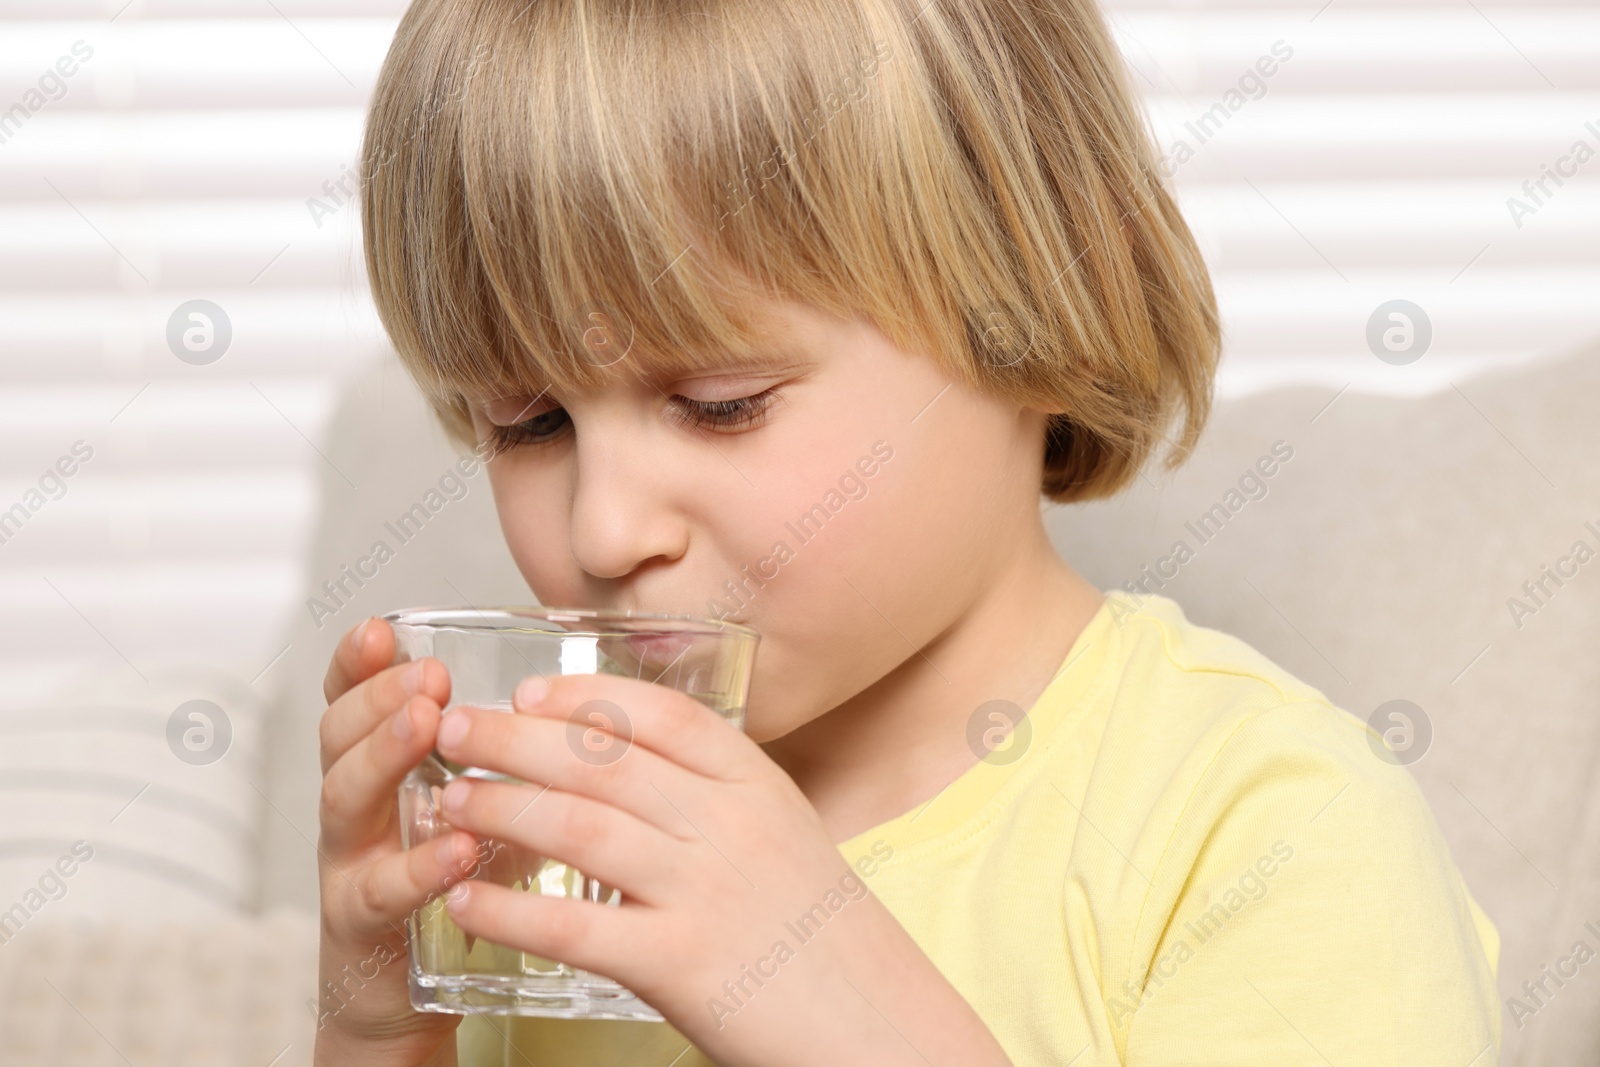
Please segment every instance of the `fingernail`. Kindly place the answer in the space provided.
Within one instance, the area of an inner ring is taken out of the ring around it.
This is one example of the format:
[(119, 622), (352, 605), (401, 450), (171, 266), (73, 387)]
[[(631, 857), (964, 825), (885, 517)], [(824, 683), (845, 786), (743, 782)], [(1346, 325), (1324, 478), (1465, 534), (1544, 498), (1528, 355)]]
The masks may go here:
[(541, 676), (530, 676), (520, 683), (514, 693), (514, 699), (517, 705), (526, 709), (531, 709), (537, 706), (545, 697), (549, 688), (549, 683), (547, 679)]
[(446, 812), (452, 814), (458, 813), (464, 804), (469, 794), (471, 787), (465, 779), (457, 779), (446, 787), (442, 795), (442, 804)]
[(463, 881), (455, 884), (446, 894), (447, 902), (446, 906), (453, 913), (459, 913), (465, 909), (470, 890), (468, 883)]
[(412, 728), (409, 717), (408, 709), (403, 708), (392, 717), (392, 730), (395, 737), (403, 741), (408, 740), (412, 734)]
[(425, 666), (424, 661), (418, 660), (411, 665), (403, 674), (401, 681), (402, 688), (408, 694), (414, 695), (420, 691), (424, 682)]
[(464, 739), (470, 727), (469, 718), (458, 710), (445, 715), (438, 731), (437, 740), (441, 748), (456, 748)]
[(370, 617), (361, 623), (355, 632), (354, 637), (354, 645), (358, 653), (363, 652), (367, 635), (372, 620)]

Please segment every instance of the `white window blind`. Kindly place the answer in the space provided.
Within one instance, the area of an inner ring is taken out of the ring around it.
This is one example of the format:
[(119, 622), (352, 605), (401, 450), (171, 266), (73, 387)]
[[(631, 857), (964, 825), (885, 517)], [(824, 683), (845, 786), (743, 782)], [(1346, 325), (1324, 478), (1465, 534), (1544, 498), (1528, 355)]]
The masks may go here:
[[(1221, 390), (1233, 394), (1301, 380), (1387, 392), (1427, 391), (1496, 363), (1561, 352), (1600, 333), (1600, 157), (1600, 130), (1600, 6), (1594, 3), (1488, 4), (1464, 0), (1221, 4), (1122, 2), (1108, 9), (1171, 163), (1184, 209), (1207, 251), (1228, 331)], [(1424, 309), (1432, 328), (1432, 344), (1416, 362), (1396, 367), (1374, 357), (1365, 334), (1374, 309), (1401, 298)]]
[[(218, 663), (250, 682), (269, 665), (298, 588), (321, 460), (316, 447), (338, 390), (352, 369), (386, 352), (364, 285), (346, 169), (355, 165), (363, 108), (402, 5), (394, 0), (212, 0), (184, 3), (10, 2), (0, 27), (0, 108), (19, 101), (80, 40), (94, 51), (65, 87), (0, 143), (0, 358), (6, 387), (0, 401), (0, 507), (9, 506), (79, 439), (94, 456), (0, 548), (0, 601), (7, 605), (4, 702), (33, 707), (87, 671), (118, 671), (133, 686), (168, 662)], [(166, 340), (168, 318), (179, 305), (200, 297), (224, 309), (233, 337), (221, 359), (199, 367), (176, 359)]]

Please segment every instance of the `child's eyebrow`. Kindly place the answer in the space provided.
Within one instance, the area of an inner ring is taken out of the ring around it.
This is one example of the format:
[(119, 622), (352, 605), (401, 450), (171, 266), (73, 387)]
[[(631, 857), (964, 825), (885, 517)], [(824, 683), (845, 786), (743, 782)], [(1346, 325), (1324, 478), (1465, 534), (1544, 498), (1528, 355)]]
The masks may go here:
[(531, 399), (525, 400), (516, 394), (479, 401), (469, 401), (479, 408), (491, 423), (502, 426), (514, 425), (524, 420), (528, 413), (550, 389), (547, 387)]
[(732, 353), (711, 358), (708, 366), (699, 369), (685, 368), (681, 371), (667, 370), (660, 374), (661, 379), (679, 379), (745, 372), (773, 372), (806, 366), (816, 362), (804, 353), (787, 344), (776, 344), (769, 348), (744, 354)]
[[(772, 374), (809, 369), (815, 366), (816, 361), (792, 343), (783, 341), (770, 347), (744, 353), (725, 352), (706, 356), (706, 365), (698, 368), (677, 366), (661, 367), (644, 376), (643, 380), (660, 390), (677, 381), (719, 376)], [(483, 411), (493, 422), (501, 423), (500, 414), (517, 402), (518, 419), (552, 391), (554, 385), (545, 384), (534, 390), (531, 385), (528, 389), (504, 393), (488, 397), (462, 392), (467, 402)]]
[(812, 367), (817, 363), (816, 358), (795, 340), (774, 338), (756, 347), (742, 350), (720, 350), (704, 353), (694, 361), (676, 361), (649, 365), (637, 374), (636, 379), (663, 389), (674, 382), (715, 376), (767, 374)]

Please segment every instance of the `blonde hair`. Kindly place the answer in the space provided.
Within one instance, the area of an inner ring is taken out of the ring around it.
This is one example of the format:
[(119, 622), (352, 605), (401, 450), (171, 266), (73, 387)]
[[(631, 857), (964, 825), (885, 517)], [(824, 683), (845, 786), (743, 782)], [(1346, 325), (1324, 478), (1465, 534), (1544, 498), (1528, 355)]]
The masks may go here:
[(476, 444), (464, 392), (499, 396), (604, 386), (616, 352), (644, 354), (661, 373), (697, 373), (760, 344), (737, 296), (749, 291), (799, 300), (845, 318), (864, 316), (902, 349), (928, 352), (957, 381), (1050, 413), (1042, 492), (1057, 503), (1112, 495), (1133, 479), (1181, 406), (1185, 419), (1166, 463), (1175, 469), (1195, 446), (1209, 409), (1220, 334), (1211, 283), (1193, 238), (1159, 176), (1149, 133), (1103, 19), (1091, 0), (787, 0), (783, 3), (692, 0), (414, 0), (401, 21), (372, 100), (360, 174), (365, 252), (376, 308), (401, 358), (454, 440)]

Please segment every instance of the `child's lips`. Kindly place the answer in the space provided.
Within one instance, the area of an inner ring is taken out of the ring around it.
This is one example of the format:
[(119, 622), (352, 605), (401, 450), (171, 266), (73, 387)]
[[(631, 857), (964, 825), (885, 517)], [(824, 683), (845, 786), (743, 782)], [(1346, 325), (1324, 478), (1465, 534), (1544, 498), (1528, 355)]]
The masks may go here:
[(679, 657), (693, 643), (694, 635), (683, 633), (666, 633), (664, 634), (630, 634), (627, 639), (629, 646), (641, 659), (660, 662), (669, 662)]

